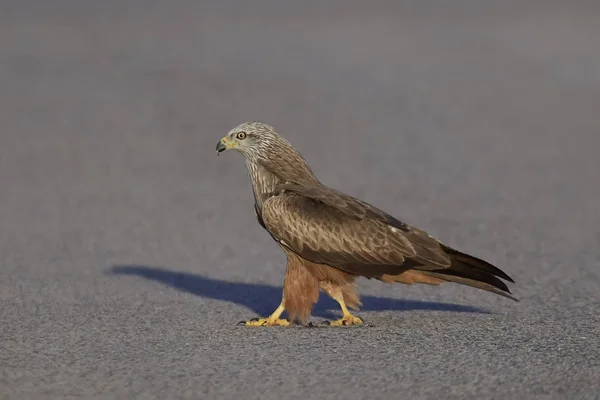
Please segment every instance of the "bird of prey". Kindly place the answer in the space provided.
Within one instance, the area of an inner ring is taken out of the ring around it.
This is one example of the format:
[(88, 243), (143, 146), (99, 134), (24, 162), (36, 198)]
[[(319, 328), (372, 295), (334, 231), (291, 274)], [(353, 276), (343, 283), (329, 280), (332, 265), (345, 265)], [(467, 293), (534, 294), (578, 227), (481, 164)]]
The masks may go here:
[[(291, 321), (306, 324), (321, 290), (338, 302), (344, 317), (329, 324), (333, 326), (363, 324), (362, 320), (349, 312), (348, 308), (358, 310), (361, 303), (357, 294), (355, 281), (359, 276), (391, 283), (439, 285), (444, 282), (453, 282), (485, 290), (518, 301), (500, 278), (515, 283), (506, 273), (485, 261), (447, 246), (423, 231), (407, 224), (368, 203), (326, 186), (319, 181), (302, 155), (270, 125), (259, 122), (245, 122), (232, 129), (216, 146), (217, 154), (232, 149), (244, 156), (254, 195), (254, 212), (259, 223), (281, 247), (287, 258), (281, 303), (270, 316), (240, 322), (248, 326), (289, 326)], [(285, 310), (289, 319), (280, 318)]]

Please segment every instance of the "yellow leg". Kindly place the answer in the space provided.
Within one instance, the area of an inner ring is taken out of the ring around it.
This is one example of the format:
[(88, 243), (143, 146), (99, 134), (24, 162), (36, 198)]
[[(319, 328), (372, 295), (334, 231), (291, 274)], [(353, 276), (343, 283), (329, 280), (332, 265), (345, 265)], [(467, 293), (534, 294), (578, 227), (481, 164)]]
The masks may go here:
[(269, 317), (265, 318), (256, 318), (249, 321), (241, 321), (237, 325), (254, 326), (289, 326), (290, 324), (288, 320), (279, 318), (285, 309), (283, 299), (281, 303), (277, 308)]
[(351, 314), (347, 308), (345, 304), (341, 290), (338, 289), (330, 291), (330, 296), (338, 302), (341, 308), (343, 315), (341, 319), (329, 322), (330, 321), (326, 321), (326, 324), (332, 326), (362, 325), (363, 323), (362, 319)]

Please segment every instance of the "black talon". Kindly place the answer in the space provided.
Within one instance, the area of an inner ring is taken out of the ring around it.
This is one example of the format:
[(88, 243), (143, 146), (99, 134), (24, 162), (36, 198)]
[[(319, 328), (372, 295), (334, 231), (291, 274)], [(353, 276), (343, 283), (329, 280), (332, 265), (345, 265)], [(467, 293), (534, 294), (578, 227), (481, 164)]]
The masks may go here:
[(346, 326), (347, 324), (348, 326), (348, 321), (344, 320), (342, 320), (342, 325)]
[(325, 325), (329, 325), (327, 326), (331, 325), (331, 322), (327, 320), (324, 321), (320, 324)]
[(244, 320), (240, 321), (237, 323), (237, 326), (244, 325), (246, 324), (246, 321), (242, 321)]
[(308, 327), (312, 327), (311, 328), (315, 326), (312, 322), (309, 322), (308, 325)]

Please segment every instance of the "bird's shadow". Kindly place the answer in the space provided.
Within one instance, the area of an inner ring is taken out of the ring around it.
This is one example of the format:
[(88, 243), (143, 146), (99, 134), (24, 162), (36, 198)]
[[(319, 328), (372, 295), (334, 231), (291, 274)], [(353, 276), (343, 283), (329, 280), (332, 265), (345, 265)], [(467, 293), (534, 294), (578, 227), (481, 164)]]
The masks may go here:
[[(250, 309), (259, 316), (269, 315), (280, 302), (282, 293), (282, 287), (253, 283), (240, 283), (210, 278), (195, 274), (173, 271), (159, 267), (136, 265), (114, 265), (107, 272), (112, 275), (132, 275), (159, 282), (172, 287), (178, 290), (188, 292), (201, 297), (225, 301), (241, 305)], [(363, 311), (406, 311), (417, 310), (478, 313), (490, 314), (488, 311), (475, 307), (455, 304), (413, 300), (406, 300), (364, 295), (360, 298), (363, 305), (359, 308)], [(337, 303), (327, 296), (320, 296), (319, 302), (315, 306), (312, 315), (324, 318), (333, 318), (332, 310), (339, 310)]]

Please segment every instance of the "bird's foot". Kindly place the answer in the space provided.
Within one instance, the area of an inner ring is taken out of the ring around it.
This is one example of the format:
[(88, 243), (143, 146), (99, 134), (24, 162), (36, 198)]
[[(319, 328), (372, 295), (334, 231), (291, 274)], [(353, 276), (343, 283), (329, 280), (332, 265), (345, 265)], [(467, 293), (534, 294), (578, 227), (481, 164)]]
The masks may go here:
[(289, 321), (285, 319), (273, 318), (254, 318), (249, 321), (240, 321), (237, 325), (254, 326), (288, 326), (290, 325)]
[(360, 318), (349, 314), (347, 316), (346, 314), (343, 318), (333, 321), (324, 321), (323, 324), (331, 326), (343, 326), (358, 325), (362, 325), (364, 321)]

